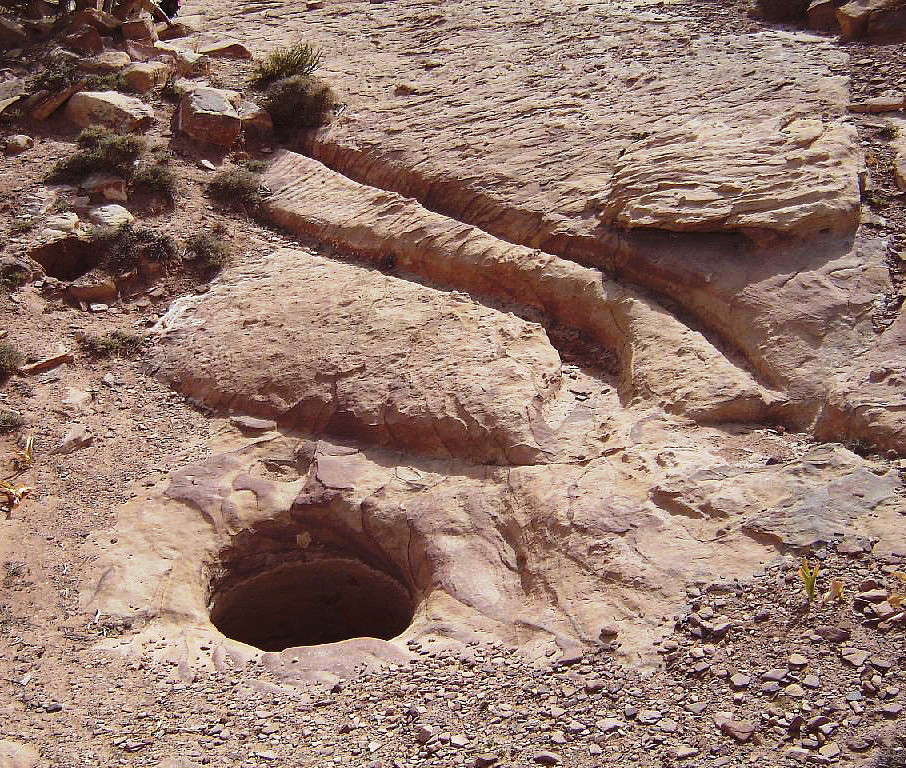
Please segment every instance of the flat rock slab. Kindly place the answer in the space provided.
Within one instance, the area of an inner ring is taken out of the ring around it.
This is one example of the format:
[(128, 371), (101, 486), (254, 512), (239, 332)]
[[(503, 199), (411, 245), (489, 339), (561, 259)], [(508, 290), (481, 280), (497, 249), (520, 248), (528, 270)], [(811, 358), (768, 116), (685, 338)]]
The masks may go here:
[(155, 354), (161, 375), (181, 391), (219, 410), (237, 410), (317, 433), (326, 432), (439, 456), (454, 456), (483, 463), (520, 464), (546, 461), (531, 428), (546, 402), (554, 398), (560, 385), (560, 359), (539, 326), (479, 305), (463, 295), (450, 294), (294, 250), (280, 250), (259, 265), (233, 270), (206, 295), (179, 300), (161, 322), (166, 331)]
[(81, 91), (68, 100), (65, 112), (67, 119), (84, 129), (95, 124), (132, 132), (148, 130), (154, 120), (154, 112), (151, 107), (136, 98), (115, 92), (103, 92)]
[(240, 95), (233, 91), (207, 87), (198, 87), (187, 92), (181, 99), (178, 118), (178, 128), (196, 141), (228, 147), (232, 145), (239, 136), (242, 126), (238, 108), (240, 101)]

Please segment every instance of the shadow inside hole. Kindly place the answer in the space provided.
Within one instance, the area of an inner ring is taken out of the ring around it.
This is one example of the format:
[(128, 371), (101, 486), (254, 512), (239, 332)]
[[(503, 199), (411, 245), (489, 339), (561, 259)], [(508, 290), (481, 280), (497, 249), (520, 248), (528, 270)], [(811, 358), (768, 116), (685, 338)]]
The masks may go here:
[(210, 614), (212, 623), (226, 636), (265, 651), (280, 651), (290, 647), (318, 645), (360, 637), (371, 637), (388, 640), (404, 632), (412, 622), (415, 606), (409, 590), (395, 578), (356, 559), (338, 558), (288, 563), (255, 573), (239, 580), (224, 579), (212, 590)]

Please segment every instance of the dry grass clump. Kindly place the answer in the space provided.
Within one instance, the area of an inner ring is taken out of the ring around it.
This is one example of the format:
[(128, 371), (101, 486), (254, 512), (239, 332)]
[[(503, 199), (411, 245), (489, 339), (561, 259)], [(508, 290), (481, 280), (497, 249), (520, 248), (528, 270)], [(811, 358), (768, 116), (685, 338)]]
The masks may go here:
[(333, 91), (327, 83), (319, 78), (308, 75), (299, 75), (276, 81), (268, 87), (263, 100), (263, 105), (270, 114), (277, 134), (285, 135), (293, 130), (317, 127), (328, 122), (336, 105), (336, 98)]
[(115, 273), (127, 271), (137, 266), (141, 259), (166, 263), (175, 261), (179, 255), (175, 240), (170, 236), (147, 227), (136, 227), (131, 222), (118, 227), (95, 227), (91, 233), (92, 242), (103, 255), (103, 262), (108, 270)]
[(268, 54), (264, 60), (258, 63), (253, 73), (253, 80), (256, 84), (265, 85), (274, 81), (295, 76), (309, 76), (318, 68), (322, 59), (322, 53), (309, 44), (300, 41), (293, 46), (277, 49)]
[(218, 271), (228, 265), (231, 255), (230, 245), (226, 238), (227, 234), (226, 227), (221, 223), (217, 223), (212, 229), (199, 232), (189, 238), (186, 243), (187, 249), (187, 256), (195, 260), (201, 269)]
[(165, 200), (172, 206), (178, 193), (178, 180), (176, 175), (170, 168), (157, 164), (141, 164), (134, 173), (131, 183), (132, 190), (140, 191)]
[(7, 377), (16, 371), (23, 362), (23, 356), (14, 345), (7, 341), (0, 341), (0, 378)]
[(25, 422), (19, 413), (3, 410), (0, 413), (0, 434), (5, 434), (19, 429)]
[(86, 352), (93, 357), (100, 358), (113, 356), (122, 357), (133, 357), (142, 352), (145, 346), (146, 337), (139, 334), (134, 334), (119, 330), (115, 330), (101, 336), (87, 334), (79, 338), (79, 343)]
[(243, 168), (232, 168), (217, 173), (208, 185), (207, 190), (208, 195), (214, 200), (226, 208), (251, 210), (257, 207), (263, 199), (260, 176), (256, 173)]
[(136, 162), (146, 148), (145, 141), (140, 137), (130, 134), (120, 134), (103, 127), (93, 127), (82, 131), (77, 139), (77, 144), (80, 149), (73, 155), (60, 161), (55, 165), (50, 179), (64, 181), (77, 181), (93, 173), (102, 172), (110, 173), (129, 178), (133, 177)]

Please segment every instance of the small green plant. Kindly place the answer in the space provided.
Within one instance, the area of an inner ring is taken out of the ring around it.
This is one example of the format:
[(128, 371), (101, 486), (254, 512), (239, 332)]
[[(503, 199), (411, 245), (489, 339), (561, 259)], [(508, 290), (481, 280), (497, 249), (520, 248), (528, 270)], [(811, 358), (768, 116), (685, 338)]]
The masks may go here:
[(262, 202), (261, 181), (259, 175), (243, 168), (233, 168), (219, 172), (213, 177), (207, 188), (208, 195), (223, 206), (228, 208), (249, 210), (257, 207)]
[(178, 182), (176, 174), (168, 167), (161, 165), (141, 164), (135, 172), (131, 184), (132, 190), (144, 191), (154, 196), (166, 199), (171, 206), (175, 201), (178, 191)]
[(93, 228), (90, 234), (92, 242), (103, 256), (102, 260), (107, 270), (116, 273), (127, 271), (136, 267), (142, 258), (152, 261), (167, 263), (175, 261), (178, 257), (178, 249), (172, 237), (147, 227), (135, 227), (131, 222), (117, 227), (108, 227), (100, 226)]
[(294, 130), (317, 127), (328, 122), (336, 105), (336, 97), (329, 85), (319, 78), (305, 75), (299, 75), (275, 81), (268, 88), (261, 103), (271, 116), (277, 134), (286, 135)]
[(0, 341), (0, 379), (7, 377), (16, 371), (23, 361), (23, 356), (9, 341)]
[(69, 58), (58, 56), (47, 60), (43, 68), (31, 81), (32, 90), (60, 91), (74, 84), (80, 78), (75, 61)]
[(28, 281), (30, 274), (27, 268), (23, 265), (13, 262), (11, 263), (0, 263), (0, 292), (10, 293), (23, 285)]
[(93, 74), (85, 77), (85, 89), (93, 91), (114, 91), (126, 89), (125, 81), (121, 73), (115, 72), (100, 74)]
[(820, 563), (816, 563), (814, 568), (810, 568), (807, 557), (803, 557), (798, 571), (798, 575), (802, 583), (804, 591), (809, 601), (813, 601), (816, 595), (816, 583), (820, 570)]
[(99, 358), (115, 356), (120, 357), (132, 357), (137, 355), (144, 349), (146, 339), (144, 335), (134, 334), (119, 330), (115, 330), (109, 333), (99, 336), (87, 334), (79, 338), (79, 343), (86, 352), (93, 357)]
[(266, 169), (268, 164), (266, 161), (257, 159), (248, 159), (242, 162), (242, 166), (247, 170), (258, 175)]
[(230, 261), (231, 251), (229, 243), (226, 238), (228, 229), (221, 223), (217, 223), (211, 230), (199, 232), (189, 238), (186, 243), (188, 253), (197, 263), (201, 268), (209, 270), (219, 270), (225, 267)]
[(4, 411), (0, 411), (0, 433), (8, 433), (18, 429), (24, 424), (24, 422), (20, 414), (13, 411)]
[(130, 178), (134, 173), (136, 162), (146, 148), (145, 141), (140, 137), (130, 134), (120, 134), (102, 127), (93, 127), (83, 131), (76, 140), (80, 150), (73, 155), (58, 162), (54, 167), (50, 179), (62, 181), (77, 181), (92, 173), (101, 172), (111, 173)]
[(308, 44), (301, 41), (290, 47), (276, 49), (267, 55), (264, 60), (258, 63), (253, 73), (253, 80), (256, 84), (263, 85), (285, 78), (296, 76), (309, 76), (321, 65), (322, 53)]

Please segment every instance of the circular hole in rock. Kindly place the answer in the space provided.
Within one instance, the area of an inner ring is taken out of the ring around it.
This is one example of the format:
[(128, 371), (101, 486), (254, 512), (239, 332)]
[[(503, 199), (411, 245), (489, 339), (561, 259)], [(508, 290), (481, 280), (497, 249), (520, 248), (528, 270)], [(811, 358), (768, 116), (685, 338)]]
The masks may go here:
[(354, 558), (335, 558), (282, 564), (238, 577), (226, 573), (212, 586), (210, 615), (213, 624), (226, 636), (266, 651), (280, 651), (291, 647), (317, 645), (361, 637), (371, 637), (389, 640), (404, 632), (412, 622), (415, 606), (411, 593), (402, 583), (389, 574)]

